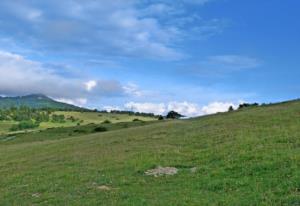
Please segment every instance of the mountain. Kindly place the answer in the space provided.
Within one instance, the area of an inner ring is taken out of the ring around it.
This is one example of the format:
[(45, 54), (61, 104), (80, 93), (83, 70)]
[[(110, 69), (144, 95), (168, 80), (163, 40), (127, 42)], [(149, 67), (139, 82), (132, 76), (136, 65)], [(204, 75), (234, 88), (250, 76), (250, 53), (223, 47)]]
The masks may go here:
[(12, 97), (0, 97), (0, 109), (14, 107), (26, 106), (28, 107), (37, 109), (46, 108), (61, 110), (80, 110), (84, 109), (73, 105), (60, 102), (54, 100), (42, 94), (31, 94), (31, 95)]

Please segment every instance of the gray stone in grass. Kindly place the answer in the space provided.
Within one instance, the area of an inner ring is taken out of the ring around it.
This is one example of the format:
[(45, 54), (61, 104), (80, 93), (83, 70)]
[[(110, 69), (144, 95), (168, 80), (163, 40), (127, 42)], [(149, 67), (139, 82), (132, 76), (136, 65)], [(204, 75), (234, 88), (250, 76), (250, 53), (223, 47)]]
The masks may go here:
[(154, 169), (148, 170), (144, 173), (147, 175), (150, 176), (159, 177), (157, 176), (170, 175), (174, 175), (178, 173), (178, 169), (174, 167), (160, 167), (160, 166)]

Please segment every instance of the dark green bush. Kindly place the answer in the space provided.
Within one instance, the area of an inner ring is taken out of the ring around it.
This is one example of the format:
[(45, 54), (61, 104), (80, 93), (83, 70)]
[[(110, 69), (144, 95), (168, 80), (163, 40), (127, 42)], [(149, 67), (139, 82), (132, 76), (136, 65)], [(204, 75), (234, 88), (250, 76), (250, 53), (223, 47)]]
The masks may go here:
[(13, 125), (10, 130), (12, 131), (16, 131), (28, 129), (31, 129), (39, 127), (39, 123), (37, 122), (31, 121), (33, 120), (30, 120), (26, 121), (22, 121), (16, 125)]
[(94, 132), (103, 132), (107, 131), (107, 128), (100, 126), (98, 128), (97, 126), (94, 130)]
[(102, 124), (110, 124), (112, 122), (108, 120), (106, 120), (102, 122), (104, 123)]

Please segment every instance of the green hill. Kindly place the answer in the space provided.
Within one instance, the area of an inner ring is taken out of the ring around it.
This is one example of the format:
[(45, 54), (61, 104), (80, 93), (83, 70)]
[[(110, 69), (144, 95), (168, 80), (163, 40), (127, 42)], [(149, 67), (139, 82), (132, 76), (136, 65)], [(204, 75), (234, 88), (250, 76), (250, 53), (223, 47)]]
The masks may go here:
[(82, 110), (82, 108), (72, 105), (56, 101), (44, 95), (40, 94), (32, 94), (32, 95), (13, 97), (0, 97), (0, 109), (14, 107), (27, 106), (27, 107), (39, 109), (44, 108), (48, 108), (60, 110)]
[[(300, 205), (300, 101), (293, 101), (269, 106), (246, 108), (237, 111), (187, 120), (162, 121), (144, 126), (130, 127), (101, 133), (85, 134), (63, 138), (52, 138), (50, 133), (46, 135), (41, 134), (39, 138), (44, 137), (44, 141), (34, 141), (27, 136), (26, 140), (9, 143), (5, 142), (0, 143), (0, 205), (130, 205), (196, 205)], [(162, 171), (168, 171), (171, 175), (153, 176), (149, 175), (158, 168)]]

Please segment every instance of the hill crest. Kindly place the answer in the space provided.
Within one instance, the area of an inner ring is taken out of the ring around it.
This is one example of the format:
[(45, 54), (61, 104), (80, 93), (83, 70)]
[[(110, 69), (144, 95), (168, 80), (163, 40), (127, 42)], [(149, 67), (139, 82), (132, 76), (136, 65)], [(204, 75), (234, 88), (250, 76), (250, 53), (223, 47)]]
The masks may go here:
[(87, 110), (84, 108), (82, 108), (74, 105), (61, 102), (55, 100), (43, 94), (28, 94), (30, 95), (18, 96), (13, 96), (15, 97), (10, 96), (2, 97), (0, 95), (0, 109), (7, 108), (24, 106), (37, 109), (45, 109), (45, 108), (61, 110)]

